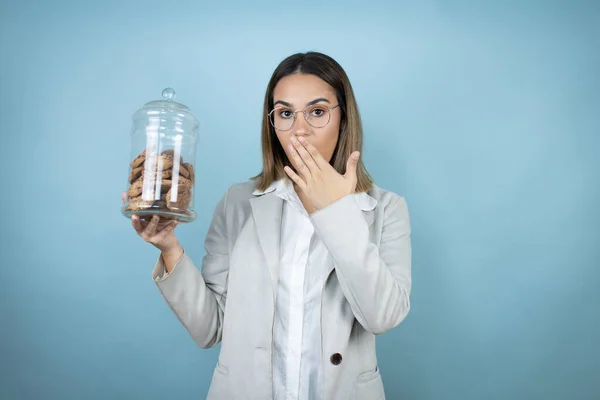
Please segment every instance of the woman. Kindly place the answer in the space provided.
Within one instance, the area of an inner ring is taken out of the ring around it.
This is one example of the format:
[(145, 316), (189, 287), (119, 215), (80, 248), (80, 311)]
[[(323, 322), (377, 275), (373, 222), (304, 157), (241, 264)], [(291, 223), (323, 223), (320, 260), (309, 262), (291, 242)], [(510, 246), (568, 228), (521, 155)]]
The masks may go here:
[(411, 271), (410, 223), (406, 203), (403, 197), (374, 185), (359, 157), (362, 146), (362, 126), (352, 88), (344, 71), (336, 61), (324, 54), (310, 52), (287, 57), (275, 70), (266, 90), (262, 130), (263, 171), (247, 182), (231, 186), (218, 203), (205, 242), (206, 254), (203, 258), (201, 272), (187, 255), (174, 234), (176, 223), (159, 224), (157, 216), (147, 223), (134, 216), (131, 221), (138, 234), (162, 252), (153, 270), (153, 278), (167, 303), (200, 347), (209, 348), (221, 342), (221, 349), (207, 399), (384, 399), (385, 395), (376, 357), (375, 336), (394, 328), (404, 319), (410, 309)]

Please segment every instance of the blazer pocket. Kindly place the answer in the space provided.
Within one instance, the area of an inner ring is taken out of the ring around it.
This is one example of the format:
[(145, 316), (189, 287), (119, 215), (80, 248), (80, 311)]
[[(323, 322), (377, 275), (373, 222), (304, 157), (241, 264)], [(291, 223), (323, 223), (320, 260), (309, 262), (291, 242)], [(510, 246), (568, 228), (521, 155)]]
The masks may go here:
[(353, 400), (385, 400), (385, 394), (382, 379), (378, 367), (373, 370), (365, 372), (358, 375), (356, 380)]

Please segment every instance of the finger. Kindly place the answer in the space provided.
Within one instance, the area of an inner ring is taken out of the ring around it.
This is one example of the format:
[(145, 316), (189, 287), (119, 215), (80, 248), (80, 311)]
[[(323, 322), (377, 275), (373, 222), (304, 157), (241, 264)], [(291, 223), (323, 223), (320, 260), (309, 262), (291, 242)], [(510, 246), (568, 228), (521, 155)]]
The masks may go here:
[(169, 221), (165, 227), (164, 229), (160, 230), (157, 235), (153, 238), (152, 239), (158, 242), (158, 241), (162, 240), (165, 236), (174, 231), (174, 230), (178, 224), (178, 223), (177, 219), (173, 221)]
[(165, 228), (160, 231), (148, 240), (149, 242), (153, 244), (157, 244), (164, 240), (165, 237), (169, 234), (173, 232), (178, 223), (178, 221), (174, 220), (176, 221), (170, 221)]
[(284, 170), (290, 178), (291, 179), (296, 183), (301, 190), (305, 191), (306, 188), (306, 184), (304, 180), (293, 171), (289, 166), (284, 166)]
[(145, 230), (149, 223), (146, 219), (142, 218), (140, 218), (140, 223), (143, 229)]
[(300, 175), (307, 181), (311, 177), (311, 173), (309, 169), (301, 158), (293, 144), (289, 144), (289, 150), (292, 157), (291, 161)]
[(179, 223), (179, 221), (175, 219), (170, 218), (166, 219), (165, 218), (161, 218), (161, 221), (159, 222), (156, 234), (160, 233), (164, 230), (170, 228), (168, 227), (174, 223)]
[(151, 220), (147, 227), (144, 229), (143, 234), (144, 239), (147, 240), (150, 238), (155, 235), (159, 220), (158, 216), (154, 215)]
[(330, 165), (322, 156), (316, 147), (314, 146), (307, 140), (302, 137), (299, 137), (299, 141), (309, 153), (316, 164), (320, 169), (324, 169), (325, 167)]
[(311, 155), (307, 150), (296, 138), (292, 137), (292, 141), (298, 153), (304, 162), (307, 167), (308, 167), (312, 174), (316, 173), (320, 171), (320, 169), (315, 162)]
[(173, 221), (174, 220), (170, 219), (161, 218), (158, 223), (157, 227), (157, 231), (160, 231), (165, 228), (169, 226)]
[(122, 193), (122, 202), (125, 203), (126, 203), (126, 193), (124, 190)]
[(346, 167), (346, 171), (344, 176), (348, 178), (355, 178), (357, 174), (357, 168), (358, 162), (360, 155), (360, 153), (356, 151), (352, 153), (348, 159)]
[(132, 215), (131, 219), (132, 223), (133, 226), (138, 235), (141, 235), (145, 227), (143, 226), (138, 215)]

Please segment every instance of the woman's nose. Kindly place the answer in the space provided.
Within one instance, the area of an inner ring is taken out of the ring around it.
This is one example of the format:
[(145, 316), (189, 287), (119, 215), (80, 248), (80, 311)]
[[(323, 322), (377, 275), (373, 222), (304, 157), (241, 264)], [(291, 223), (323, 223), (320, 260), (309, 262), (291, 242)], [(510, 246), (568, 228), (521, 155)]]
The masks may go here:
[(310, 129), (310, 127), (307, 121), (306, 120), (304, 113), (300, 112), (297, 115), (297, 116), (294, 128), (294, 133), (297, 135), (304, 135), (308, 133)]

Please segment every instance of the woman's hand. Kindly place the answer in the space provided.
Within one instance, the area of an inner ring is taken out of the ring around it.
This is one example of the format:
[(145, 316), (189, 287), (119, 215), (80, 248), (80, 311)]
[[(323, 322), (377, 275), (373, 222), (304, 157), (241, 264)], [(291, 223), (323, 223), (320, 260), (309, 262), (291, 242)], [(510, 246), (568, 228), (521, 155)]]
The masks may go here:
[[(147, 242), (153, 245), (164, 253), (169, 254), (181, 253), (181, 247), (174, 233), (174, 229), (178, 225), (178, 221), (161, 218), (158, 216), (154, 215), (149, 222), (141, 219), (139, 216), (134, 214), (131, 218), (132, 224), (137, 234)], [(122, 192), (122, 200), (124, 204), (126, 201), (126, 192)]]
[(345, 175), (339, 174), (322, 156), (315, 147), (302, 137), (298, 139), (292, 137), (289, 149), (292, 156), (291, 161), (299, 173), (294, 172), (289, 166), (283, 167), (288, 175), (312, 202), (314, 206), (318, 209), (324, 208), (349, 194), (354, 193), (357, 182), (357, 176), (356, 171), (360, 154), (357, 150), (351, 154), (348, 160)]

